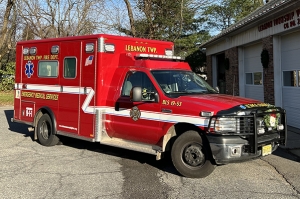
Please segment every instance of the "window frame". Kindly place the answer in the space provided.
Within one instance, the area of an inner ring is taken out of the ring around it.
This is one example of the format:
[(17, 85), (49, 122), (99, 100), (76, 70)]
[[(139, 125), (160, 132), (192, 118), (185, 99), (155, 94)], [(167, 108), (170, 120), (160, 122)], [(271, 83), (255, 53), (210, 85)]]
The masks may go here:
[(122, 82), (122, 85), (120, 93), (120, 97), (130, 97), (130, 94), (129, 96), (125, 95), (122, 95), (125, 83), (125, 81), (128, 79), (126, 79), (129, 72), (141, 72), (145, 74), (149, 79), (153, 86), (156, 92), (158, 92), (157, 89), (157, 87), (155, 85), (156, 82), (154, 83), (151, 78), (150, 75), (152, 74), (148, 75), (150, 74), (144, 71), (138, 70), (129, 70), (125, 72), (125, 74), (124, 78)]
[[(245, 72), (245, 85), (248, 86), (263, 86), (264, 84), (263, 71), (256, 71), (254, 72)], [(254, 84), (254, 74), (256, 73), (261, 73), (262, 75), (262, 83), (263, 84), (259, 85)], [(247, 84), (247, 78), (246, 74), (252, 74), (252, 84)]]
[[(76, 79), (77, 75), (77, 57), (75, 56), (70, 56), (68, 57), (64, 57), (63, 64), (63, 78), (66, 79)], [(64, 68), (65, 70), (65, 59), (67, 58), (75, 58), (76, 63), (75, 61), (76, 65), (75, 63), (75, 77), (73, 78), (65, 77), (64, 71), (65, 73)]]
[[(38, 71), (37, 71), (39, 79), (40, 78), (58, 78), (59, 74), (59, 61), (57, 60), (39, 60), (38, 65)], [(39, 66), (40, 62), (57, 62), (57, 76), (40, 76), (39, 73), (39, 69), (40, 71)]]

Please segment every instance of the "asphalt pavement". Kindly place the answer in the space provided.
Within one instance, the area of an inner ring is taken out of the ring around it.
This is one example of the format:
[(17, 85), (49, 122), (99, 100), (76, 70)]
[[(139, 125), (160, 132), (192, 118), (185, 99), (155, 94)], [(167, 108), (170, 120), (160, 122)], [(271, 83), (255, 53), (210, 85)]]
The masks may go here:
[(266, 198), (300, 198), (300, 160), (294, 150), (298, 150), (295, 138), (290, 140), (296, 147), (279, 148), (274, 154), (256, 160), (240, 163), (218, 166), (211, 175), (203, 179), (193, 179), (182, 177), (175, 169), (168, 158), (160, 161), (155, 161), (155, 156), (107, 146), (69, 138), (62, 139), (63, 144), (50, 147), (45, 147), (33, 140), (33, 132), (29, 132), (26, 124), (11, 123), (10, 119), (13, 115), (13, 107), (0, 107), (0, 198), (101, 198), (156, 198)]

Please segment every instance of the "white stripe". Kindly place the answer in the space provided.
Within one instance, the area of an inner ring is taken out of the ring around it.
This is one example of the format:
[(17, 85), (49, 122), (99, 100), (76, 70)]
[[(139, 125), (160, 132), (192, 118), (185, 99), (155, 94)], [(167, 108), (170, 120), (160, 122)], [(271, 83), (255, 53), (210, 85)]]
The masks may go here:
[[(79, 94), (84, 94), (84, 87), (65, 86), (63, 86), (63, 92), (61, 92), (61, 86), (57, 85), (50, 85), (32, 84), (27, 84), (27, 89), (24, 90), (28, 91), (26, 90), (34, 91), (51, 92), (60, 93)], [(88, 106), (95, 92), (94, 91), (92, 88), (86, 88), (88, 95), (85, 100), (82, 106), (82, 110), (86, 113), (90, 113), (95, 114), (95, 107), (93, 106)], [(19, 84), (21, 90), (23, 89), (22, 86), (24, 84)], [(15, 87), (17, 87), (17, 83), (16, 82)]]
[[(193, 124), (197, 126), (207, 127), (209, 122), (209, 119), (205, 118), (190, 116), (186, 115), (174, 114), (164, 114), (160, 112), (141, 111), (141, 115), (140, 119), (150, 120), (157, 121), (172, 123), (178, 123), (180, 122), (189, 123)], [(130, 110), (132, 109), (120, 109), (119, 111), (115, 111), (114, 107), (111, 107), (104, 109), (106, 114), (118, 116), (123, 117), (130, 117)]]
[[(157, 121), (172, 123), (176, 123), (180, 122), (189, 123), (193, 124), (197, 126), (207, 127), (210, 120), (206, 118), (202, 118), (199, 116), (195, 116), (176, 114), (170, 114), (159, 112), (141, 111), (141, 119)], [(95, 93), (92, 88), (87, 88), (86, 91), (88, 94), (81, 108), (86, 113), (95, 114), (95, 109), (101, 110), (107, 114), (112, 115), (123, 117), (130, 117), (130, 109), (120, 109), (119, 111), (115, 111), (115, 107), (99, 106), (98, 107), (92, 106), (88, 106), (90, 103)], [(40, 91), (44, 91), (60, 93), (61, 86), (49, 85), (27, 84), (27, 90)], [(84, 94), (84, 87), (63, 86), (63, 93), (78, 94)], [(18, 84), (15, 84), (15, 88), (16, 86)]]

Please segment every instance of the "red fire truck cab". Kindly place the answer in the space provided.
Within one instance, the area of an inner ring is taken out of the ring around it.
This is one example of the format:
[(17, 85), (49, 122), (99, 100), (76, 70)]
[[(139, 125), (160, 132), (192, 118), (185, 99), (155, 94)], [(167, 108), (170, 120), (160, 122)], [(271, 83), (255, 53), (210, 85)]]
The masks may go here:
[(156, 155), (157, 160), (161, 158), (164, 153), (169, 151), (175, 168), (183, 175), (189, 177), (204, 177), (210, 174), (214, 169), (216, 164), (224, 164), (247, 160), (270, 154), (276, 149), (279, 144), (285, 144), (286, 138), (286, 115), (283, 109), (255, 100), (219, 94), (201, 78), (191, 71), (189, 66), (182, 58), (173, 55), (173, 44), (174, 43), (100, 34), (96, 35), (18, 42), (17, 46), (15, 86), (14, 117), (12, 121), (31, 125), (34, 129), (34, 136), (42, 145), (52, 146), (57, 144), (61, 135)]

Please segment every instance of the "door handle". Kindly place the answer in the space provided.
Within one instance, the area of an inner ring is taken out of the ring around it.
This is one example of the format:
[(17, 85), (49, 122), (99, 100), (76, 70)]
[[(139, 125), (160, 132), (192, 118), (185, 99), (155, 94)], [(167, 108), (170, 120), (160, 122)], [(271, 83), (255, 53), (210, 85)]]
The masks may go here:
[(172, 113), (172, 110), (168, 109), (162, 109), (161, 112), (168, 113)]
[(115, 105), (115, 111), (119, 111), (119, 102), (116, 102)]

